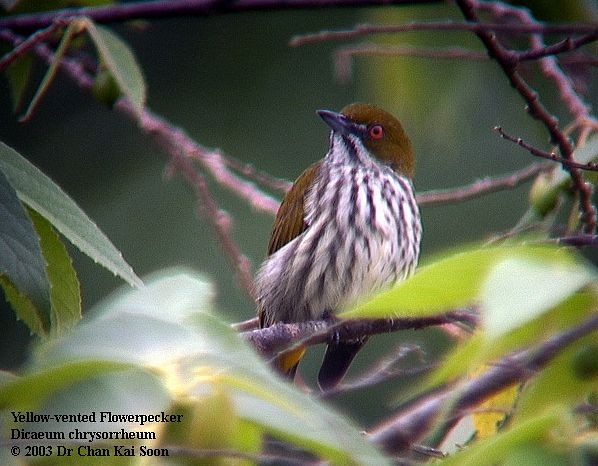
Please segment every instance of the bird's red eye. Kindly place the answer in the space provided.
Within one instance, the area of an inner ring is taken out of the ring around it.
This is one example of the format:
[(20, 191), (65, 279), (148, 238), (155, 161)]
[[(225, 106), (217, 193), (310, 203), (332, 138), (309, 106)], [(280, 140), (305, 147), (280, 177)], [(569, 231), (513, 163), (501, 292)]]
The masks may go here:
[(373, 125), (369, 130), (369, 134), (372, 139), (381, 139), (384, 135), (384, 130), (382, 126), (380, 125)]

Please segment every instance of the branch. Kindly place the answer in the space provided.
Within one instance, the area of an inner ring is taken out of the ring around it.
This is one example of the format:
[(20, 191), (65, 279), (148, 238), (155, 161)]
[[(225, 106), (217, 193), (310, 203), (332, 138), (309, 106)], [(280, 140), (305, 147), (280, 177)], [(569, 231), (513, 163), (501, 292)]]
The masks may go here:
[[(562, 71), (553, 57), (546, 57), (539, 62), (543, 73), (553, 80), (557, 86), (562, 98), (577, 121), (588, 120), (595, 120), (589, 116), (589, 107), (583, 101), (575, 91), (571, 82), (567, 75)], [(540, 24), (531, 15), (527, 10), (510, 6), (499, 2), (479, 2), (475, 0), (475, 8), (485, 11), (498, 18), (502, 18), (506, 21), (512, 23), (515, 17), (521, 25), (532, 27)], [(531, 39), (532, 50), (529, 53), (533, 55), (534, 50), (542, 51), (546, 47), (540, 34), (532, 34)], [(594, 25), (594, 31), (586, 31), (587, 35), (594, 36), (598, 33), (598, 26)]]
[[(532, 117), (542, 122), (550, 134), (551, 138), (559, 147), (562, 157), (569, 161), (573, 161), (573, 147), (570, 141), (558, 127), (558, 120), (548, 112), (539, 99), (538, 95), (526, 82), (517, 71), (517, 61), (511, 53), (501, 45), (494, 34), (487, 31), (477, 31), (476, 33), (488, 51), (489, 55), (496, 60), (512, 85), (526, 102), (528, 111)], [(576, 168), (564, 166), (571, 176), (574, 190), (578, 192), (580, 200), (581, 219), (584, 233), (593, 233), (596, 227), (596, 211), (592, 203), (592, 187), (586, 184), (580, 171)], [(475, 10), (487, 4), (472, 0), (455, 0), (466, 20), (473, 23), (480, 23)]]
[(594, 247), (598, 246), (598, 235), (577, 235), (573, 236), (569, 236), (557, 238), (553, 240), (558, 244), (564, 244), (577, 247), (581, 247), (590, 246)]
[[(157, 144), (167, 153), (177, 168), (194, 188), (201, 203), (201, 209), (205, 212), (228, 259), (236, 273), (240, 287), (251, 297), (253, 292), (253, 280), (250, 261), (242, 253), (230, 235), (231, 220), (227, 213), (219, 209), (210, 191), (204, 176), (197, 172), (192, 163), (193, 159), (199, 160), (207, 170), (225, 186), (243, 196), (255, 207), (268, 211), (277, 210), (278, 202), (260, 191), (251, 184), (229, 173), (223, 165), (219, 153), (206, 151), (198, 145), (181, 130), (171, 126), (156, 115), (146, 109), (139, 115), (127, 99), (120, 98), (114, 107), (136, 124), (145, 133), (152, 136)], [(63, 58), (59, 65), (82, 90), (91, 91), (93, 84), (93, 79), (86, 71), (79, 61)], [(54, 58), (54, 52), (44, 43), (37, 43), (34, 47), (36, 54), (50, 64)], [(0, 38), (16, 45), (21, 42), (21, 38), (6, 30), (0, 30)]]
[(342, 82), (349, 82), (352, 72), (352, 58), (359, 55), (374, 56), (409, 57), (441, 59), (460, 59), (478, 61), (484, 61), (488, 60), (487, 54), (466, 49), (459, 47), (435, 48), (431, 48), (404, 46), (395, 46), (368, 44), (360, 44), (338, 48), (334, 57), (336, 77)]
[(209, 16), (228, 13), (238, 13), (252, 11), (269, 11), (315, 9), (347, 7), (369, 7), (408, 4), (436, 3), (440, 0), (263, 0), (239, 0), (235, 1), (215, 0), (157, 0), (153, 1), (142, 1), (98, 7), (91, 7), (63, 9), (44, 13), (26, 14), (5, 17), (0, 19), (0, 29), (5, 28), (21, 33), (43, 28), (49, 26), (54, 20), (67, 18), (75, 16), (86, 16), (98, 23), (110, 23), (127, 21), (139, 19), (161, 19), (174, 17), (197, 16)]
[(572, 39), (569, 37), (557, 43), (547, 46), (540, 46), (525, 52), (518, 52), (517, 57), (519, 61), (534, 60), (552, 55), (560, 54), (566, 52), (572, 51), (598, 39), (598, 33), (594, 33), (592, 34), (588, 34), (576, 39)]
[(549, 153), (534, 147), (527, 143), (521, 138), (515, 137), (505, 132), (500, 126), (497, 126), (493, 129), (498, 132), (501, 137), (518, 145), (532, 154), (532, 155), (559, 163), (565, 167), (591, 171), (598, 171), (598, 164), (591, 162), (587, 164), (583, 164), (560, 157), (554, 153)]
[(285, 193), (289, 191), (293, 183), (287, 179), (277, 178), (257, 168), (251, 164), (244, 163), (230, 156), (226, 156), (224, 160), (227, 166), (232, 168), (235, 170), (259, 183), (261, 185), (280, 192)]
[(412, 22), (404, 24), (392, 25), (362, 24), (348, 30), (339, 30), (335, 31), (325, 30), (315, 33), (297, 35), (290, 40), (290, 46), (295, 47), (313, 43), (335, 40), (343, 40), (375, 34), (398, 33), (416, 31), (457, 31), (484, 32), (537, 33), (547, 34), (551, 33), (568, 34), (598, 34), (598, 26), (594, 24), (544, 24), (536, 22), (529, 24), (497, 23), (459, 23), (450, 21), (442, 22)]
[(57, 20), (47, 27), (36, 32), (26, 39), (21, 41), (13, 50), (3, 56), (0, 60), (0, 72), (2, 71), (14, 61), (34, 48), (36, 44), (44, 41), (49, 38), (58, 30), (64, 27), (68, 22)]
[[(201, 202), (199, 206), (204, 218), (209, 220), (224, 251), (237, 275), (237, 280), (240, 286), (249, 297), (253, 297), (254, 284), (250, 261), (242, 252), (231, 236), (232, 220), (227, 212), (219, 208), (209, 188), (205, 177), (196, 170), (189, 157), (174, 148), (161, 144), (164, 149), (169, 155), (177, 169), (182, 173), (188, 182), (194, 187), (197, 197)], [(163, 142), (158, 139), (158, 143)]]
[(311, 346), (328, 342), (331, 337), (350, 340), (372, 335), (408, 329), (416, 329), (458, 322), (470, 325), (477, 325), (478, 319), (477, 315), (468, 310), (456, 310), (442, 314), (426, 317), (386, 319), (368, 319), (333, 322), (326, 320), (309, 321), (298, 323), (278, 323), (266, 328), (245, 332), (240, 334), (260, 352), (268, 355), (275, 354), (283, 350), (292, 349), (296, 346)]
[(374, 428), (370, 433), (370, 440), (391, 452), (402, 452), (424, 437), (441, 414), (451, 424), (471, 408), (476, 406), (489, 397), (514, 384), (525, 382), (554, 359), (562, 350), (575, 341), (593, 332), (598, 330), (598, 315), (594, 315), (582, 323), (553, 336), (546, 341), (528, 350), (503, 357), (500, 361), (479, 377), (466, 381), (459, 387), (457, 397), (453, 387), (433, 394), (400, 412), (395, 416)]
[(511, 189), (516, 187), (526, 181), (551, 168), (549, 164), (537, 163), (507, 175), (493, 178), (487, 177), (483, 179), (462, 187), (444, 190), (435, 190), (416, 194), (416, 199), (419, 206), (435, 206), (453, 203), (461, 202), (505, 189)]

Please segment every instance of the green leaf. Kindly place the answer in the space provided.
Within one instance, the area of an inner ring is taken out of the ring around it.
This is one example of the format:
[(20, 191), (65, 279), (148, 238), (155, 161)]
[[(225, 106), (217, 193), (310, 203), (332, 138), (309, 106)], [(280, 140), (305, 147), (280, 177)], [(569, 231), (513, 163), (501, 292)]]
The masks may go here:
[(6, 71), (12, 99), (14, 112), (19, 112), (23, 104), (26, 91), (30, 80), (33, 61), (31, 54), (25, 54), (17, 59), (8, 67)]
[(261, 358), (224, 322), (211, 313), (213, 291), (200, 276), (174, 271), (169, 271), (148, 279), (145, 288), (120, 292), (89, 312), (92, 318), (78, 326), (65, 337), (48, 342), (42, 346), (32, 368), (44, 369), (61, 366), (66, 363), (100, 361), (132, 365), (149, 370), (159, 376), (170, 392), (173, 402), (205, 399), (207, 394), (220, 392), (231, 400), (233, 415), (272, 434), (301, 446), (336, 463), (389, 464), (388, 460), (364, 438), (357, 426), (318, 401), (313, 399), (273, 374)]
[(499, 338), (488, 338), (482, 330), (477, 331), (468, 341), (460, 345), (450, 352), (436, 371), (431, 375), (426, 384), (427, 388), (467, 375), (473, 370), (519, 348), (528, 346), (546, 340), (549, 336), (578, 324), (588, 318), (598, 305), (598, 298), (597, 293), (591, 290), (587, 292), (578, 292), (572, 295), (566, 300), (549, 311), (539, 315), (524, 324), (505, 333)]
[(49, 68), (41, 82), (25, 114), (19, 119), (21, 122), (28, 121), (39, 104), (47, 92), (57, 73), (60, 64), (73, 38), (81, 29), (81, 21), (73, 20), (66, 29), (63, 35), (60, 43), (55, 53)]
[(171, 400), (168, 392), (157, 375), (140, 368), (134, 367), (104, 366), (102, 371), (79, 380), (71, 380), (72, 384), (60, 390), (54, 391), (35, 408), (36, 412), (61, 413), (85, 413), (96, 412), (96, 422), (76, 422), (66, 424), (54, 421), (26, 425), (25, 430), (56, 430), (65, 432), (68, 438), (68, 432), (76, 429), (88, 431), (111, 431), (123, 429), (131, 429), (131, 425), (123, 422), (102, 422), (99, 413), (103, 411), (110, 411), (114, 413), (126, 413), (145, 414), (154, 413), (167, 410)]
[(62, 234), (85, 254), (133, 286), (141, 286), (142, 282), (123, 258), (121, 254), (101, 231), (64, 191), (38, 169), (14, 150), (0, 141), (0, 168), (22, 201), (43, 216)]
[(564, 261), (540, 261), (522, 257), (508, 257), (493, 267), (483, 287), (481, 294), (481, 303), (484, 314), (484, 328), (487, 338), (495, 339), (533, 319), (559, 304), (578, 290), (595, 279), (595, 274), (581, 264)]
[[(485, 466), (491, 464), (504, 464), (505, 461), (515, 449), (522, 448), (540, 443), (546, 448), (554, 445), (551, 433), (553, 429), (564, 425), (568, 427), (571, 421), (569, 411), (561, 405), (555, 405), (530, 419), (492, 437), (474, 443), (459, 452), (454, 454), (437, 464), (444, 466), (458, 465), (463, 466)], [(561, 437), (562, 441), (566, 443), (567, 439)]]
[(47, 323), (44, 323), (43, 317), (29, 297), (22, 293), (4, 276), (0, 276), (0, 285), (3, 288), (6, 300), (9, 302), (16, 315), (17, 319), (22, 320), (29, 328), (32, 333), (41, 336), (47, 336)]
[(436, 261), (419, 269), (413, 276), (389, 290), (381, 293), (354, 308), (339, 314), (343, 318), (367, 318), (410, 317), (434, 315), (441, 311), (467, 306), (478, 300), (486, 277), (493, 265), (508, 257), (526, 256), (551, 261), (564, 261), (571, 260), (567, 253), (554, 246), (536, 246), (517, 245), (490, 247), (468, 250)]
[(50, 296), (52, 308), (51, 316), (51, 332), (56, 335), (60, 335), (73, 327), (81, 318), (81, 300), (79, 284), (71, 259), (64, 245), (56, 232), (48, 221), (35, 211), (30, 209), (29, 215), (38, 234), (42, 251), (46, 264), (46, 272), (50, 285)]
[(76, 361), (67, 363), (47, 369), (32, 371), (24, 376), (16, 378), (0, 386), (0, 408), (9, 409), (26, 409), (36, 407), (48, 397), (77, 383), (105, 373), (127, 369), (129, 365), (116, 362), (104, 361)]
[[(15, 288), (14, 291), (7, 287), (10, 298), (16, 301), (15, 291), (29, 298), (35, 310), (31, 309), (41, 322), (44, 329), (48, 328), (50, 320), (50, 293), (49, 286), (45, 271), (45, 265), (40, 246), (39, 240), (31, 221), (18, 198), (17, 194), (5, 176), (0, 172), (0, 234), (0, 275), (4, 275)], [(20, 315), (30, 327), (33, 332), (40, 330), (31, 315), (26, 314)], [(22, 306), (17, 305), (17, 310), (24, 310)]]
[(141, 113), (144, 109), (146, 98), (146, 91), (144, 78), (140, 68), (133, 54), (126, 43), (113, 32), (106, 28), (98, 25), (89, 20), (87, 26), (87, 31), (96, 47), (103, 66), (111, 73), (120, 90), (132, 103), (137, 113)]
[[(516, 421), (529, 419), (546, 406), (558, 404), (568, 404), (572, 408), (583, 401), (591, 391), (595, 391), (598, 384), (598, 372), (595, 367), (598, 356), (598, 346), (596, 342), (596, 335), (592, 335), (579, 340), (565, 350), (535, 377), (527, 383), (518, 400), (518, 408), (514, 415)], [(579, 373), (579, 360), (589, 356), (589, 363), (594, 365), (592, 373)]]

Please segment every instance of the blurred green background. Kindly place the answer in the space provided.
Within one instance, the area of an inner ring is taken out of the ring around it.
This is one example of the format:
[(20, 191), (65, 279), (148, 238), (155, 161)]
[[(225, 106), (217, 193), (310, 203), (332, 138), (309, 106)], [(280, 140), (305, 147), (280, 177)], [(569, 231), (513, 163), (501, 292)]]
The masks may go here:
[[(461, 18), (455, 7), (441, 4), (428, 6), (235, 14), (205, 18), (174, 19), (149, 22), (143, 29), (118, 25), (113, 28), (130, 43), (145, 74), (149, 90), (148, 105), (155, 112), (186, 131), (202, 145), (221, 148), (226, 153), (279, 177), (294, 179), (309, 164), (325, 155), (329, 131), (313, 111), (321, 107), (336, 110), (353, 101), (371, 101), (396, 113), (411, 136), (417, 157), (416, 189), (420, 191), (463, 185), (483, 176), (503, 174), (535, 161), (519, 147), (500, 139), (491, 129), (496, 125), (543, 148), (548, 148), (547, 131), (524, 112), (524, 104), (494, 63), (402, 58), (356, 58), (352, 83), (340, 84), (334, 77), (332, 53), (343, 43), (331, 42), (292, 48), (287, 45), (293, 35), (325, 29), (347, 28), (365, 21), (389, 22)], [(167, 180), (164, 175), (167, 157), (128, 121), (82, 92), (60, 74), (31, 123), (18, 124), (12, 111), (6, 80), (0, 80), (0, 139), (28, 158), (66, 190), (104, 231), (140, 276), (168, 266), (187, 266), (204, 272), (216, 282), (219, 308), (230, 322), (252, 318), (255, 306), (239, 290), (207, 222), (197, 214), (197, 204), (191, 188), (179, 177)], [(527, 186), (452, 206), (423, 208), (424, 229), (423, 261), (433, 253), (510, 229), (527, 209)], [(219, 203), (234, 217), (234, 238), (257, 268), (264, 257), (273, 218), (253, 211), (241, 200), (210, 181)], [(14, 370), (25, 360), (30, 339), (28, 331), (7, 307), (0, 312), (0, 367)], [(119, 280), (71, 247), (82, 288), (84, 311), (121, 284)], [(380, 42), (436, 47), (458, 45), (481, 49), (475, 36), (463, 33), (418, 32), (374, 39)], [(366, 361), (398, 342), (422, 343), (428, 351), (442, 351), (448, 342), (437, 330), (427, 330), (376, 339), (360, 359)], [(561, 1), (558, 13), (535, 9), (537, 16), (549, 20), (595, 20), (595, 3)], [(527, 74), (549, 109), (567, 123), (570, 118), (552, 87), (532, 66)], [(586, 102), (596, 107), (598, 93), (595, 71), (590, 70)], [(318, 358), (313, 352), (304, 371), (311, 378)], [(353, 408), (358, 417), (366, 408)]]

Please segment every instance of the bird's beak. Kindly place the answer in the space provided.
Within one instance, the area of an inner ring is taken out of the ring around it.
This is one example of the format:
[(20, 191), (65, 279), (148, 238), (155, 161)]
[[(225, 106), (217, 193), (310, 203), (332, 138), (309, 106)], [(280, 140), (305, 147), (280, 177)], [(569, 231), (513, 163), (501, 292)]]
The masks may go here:
[(334, 112), (327, 110), (317, 110), (316, 112), (333, 131), (341, 133), (346, 135), (351, 134), (355, 134), (359, 133), (359, 126), (350, 120), (344, 115), (340, 113)]

